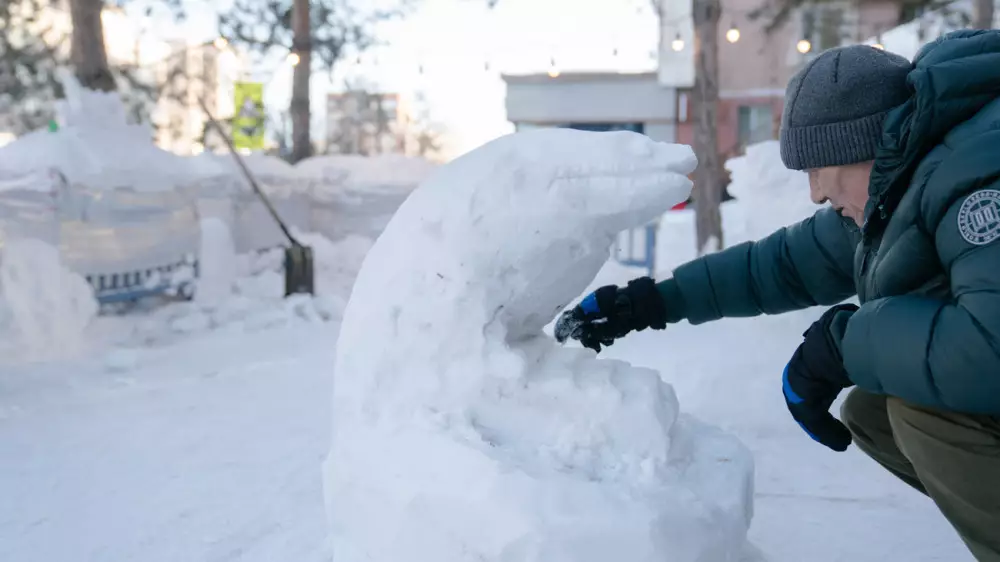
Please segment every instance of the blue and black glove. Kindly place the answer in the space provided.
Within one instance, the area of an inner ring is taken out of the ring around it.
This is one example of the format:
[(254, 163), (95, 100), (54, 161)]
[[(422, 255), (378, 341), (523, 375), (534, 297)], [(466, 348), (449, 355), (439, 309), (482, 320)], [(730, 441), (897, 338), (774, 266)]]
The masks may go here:
[(609, 346), (616, 340), (633, 331), (641, 331), (647, 328), (662, 329), (666, 328), (667, 316), (664, 301), (651, 277), (642, 277), (630, 281), (625, 288), (612, 285), (604, 286), (587, 296), (575, 307), (563, 313), (555, 325), (555, 337), (561, 344), (568, 339), (579, 340), (582, 345), (599, 353), (602, 345)]
[(858, 307), (852, 304), (842, 304), (829, 309), (803, 334), (804, 340), (794, 353), (783, 374), (783, 392), (788, 409), (795, 420), (816, 441), (836, 451), (845, 451), (852, 442), (850, 431), (828, 411), (842, 389), (853, 385), (844, 367), (839, 345), (847, 322)]

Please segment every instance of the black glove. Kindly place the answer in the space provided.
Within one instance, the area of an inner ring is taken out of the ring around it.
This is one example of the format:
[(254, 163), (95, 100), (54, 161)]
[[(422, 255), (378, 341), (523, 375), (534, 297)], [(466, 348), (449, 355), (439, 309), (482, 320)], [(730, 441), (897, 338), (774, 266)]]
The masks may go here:
[(570, 338), (580, 341), (583, 346), (601, 352), (601, 345), (610, 346), (615, 340), (633, 331), (641, 331), (647, 328), (662, 329), (666, 328), (666, 307), (654, 281), (647, 276), (631, 280), (623, 289), (613, 285), (601, 287), (583, 299), (580, 304), (562, 314), (555, 325), (555, 337), (561, 344)]
[(839, 346), (847, 320), (859, 308), (851, 303), (830, 308), (803, 334), (804, 340), (794, 353), (783, 374), (783, 391), (787, 406), (792, 416), (814, 440), (836, 451), (845, 451), (852, 441), (850, 431), (828, 411), (841, 390), (853, 385), (844, 368)]

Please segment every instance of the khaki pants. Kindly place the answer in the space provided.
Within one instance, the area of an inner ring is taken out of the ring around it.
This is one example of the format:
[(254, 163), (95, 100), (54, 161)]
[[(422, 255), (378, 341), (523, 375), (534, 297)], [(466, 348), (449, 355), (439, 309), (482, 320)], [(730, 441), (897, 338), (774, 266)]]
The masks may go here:
[(1000, 562), (1000, 417), (961, 414), (913, 405), (896, 398), (877, 395), (854, 388), (842, 406), (842, 420), (853, 434), (854, 442), (861, 450), (909, 485), (930, 497), (957, 531), (975, 557), (981, 562)]

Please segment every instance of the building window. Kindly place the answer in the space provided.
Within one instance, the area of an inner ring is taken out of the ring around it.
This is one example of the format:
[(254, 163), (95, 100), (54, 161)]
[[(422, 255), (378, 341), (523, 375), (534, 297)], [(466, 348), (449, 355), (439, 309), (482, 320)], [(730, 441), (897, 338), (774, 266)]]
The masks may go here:
[(745, 105), (738, 107), (738, 148), (741, 153), (748, 145), (773, 139), (773, 113), (771, 104)]

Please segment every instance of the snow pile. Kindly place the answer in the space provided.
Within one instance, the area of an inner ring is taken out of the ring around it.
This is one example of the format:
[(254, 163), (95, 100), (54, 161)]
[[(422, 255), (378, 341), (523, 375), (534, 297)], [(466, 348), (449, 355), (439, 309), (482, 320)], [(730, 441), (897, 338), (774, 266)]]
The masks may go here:
[(153, 134), (148, 126), (129, 124), (124, 106), (118, 94), (92, 91), (81, 87), (70, 73), (64, 71), (61, 77), (66, 97), (56, 105), (61, 129), (57, 131), (39, 130), (24, 136), (0, 149), (0, 167), (5, 174), (16, 175), (51, 168), (59, 169), (71, 183), (98, 189), (130, 188), (140, 191), (156, 191), (170, 189), (216, 171), (191, 165), (190, 160), (157, 148), (152, 141)]
[(413, 188), (433, 173), (437, 165), (422, 158), (410, 157), (398, 154), (384, 154), (369, 157), (357, 155), (326, 155), (309, 158), (297, 164), (295, 168), (299, 174), (335, 184), (345, 183), (353, 187), (362, 189), (379, 188)]
[[(290, 179), (297, 175), (294, 167), (280, 158), (262, 153), (252, 153), (240, 156), (244, 163), (255, 177), (285, 178)], [(228, 152), (220, 153), (204, 152), (196, 156), (190, 157), (189, 160), (198, 163), (199, 168), (206, 170), (216, 170), (243, 179), (242, 171), (232, 155)]]
[(199, 275), (197, 279), (195, 298), (202, 303), (213, 303), (218, 302), (228, 297), (232, 291), (236, 269), (235, 265), (236, 254), (231, 234), (227, 225), (220, 218), (210, 217), (200, 220)]
[(6, 327), (13, 332), (19, 346), (19, 353), (26, 357), (65, 355), (77, 351), (83, 341), (84, 330), (96, 314), (98, 308), (90, 286), (84, 278), (62, 266), (57, 248), (35, 239), (14, 239), (5, 241), (0, 258), (0, 300), (8, 318)]
[(595, 358), (590, 350), (558, 347), (541, 329), (579, 295), (606, 262), (617, 232), (649, 221), (688, 196), (695, 159), (689, 147), (656, 143), (641, 134), (544, 130), (503, 137), (441, 168), (408, 198), (365, 259), (345, 314), (335, 363), (333, 440), (325, 469), (327, 502), (337, 561), (401, 562), (516, 561), (574, 562), (738, 560), (744, 551), (752, 504), (752, 458), (737, 440), (680, 415), (675, 394), (655, 371)]
[(766, 141), (747, 147), (746, 155), (728, 160), (725, 167), (732, 173), (732, 181), (728, 189), (740, 204), (727, 211), (724, 223), (727, 247), (745, 240), (754, 240), (767, 236), (782, 226), (793, 224), (816, 213), (821, 208), (811, 201), (807, 173), (788, 169), (781, 163), (779, 141)]
[[(736, 199), (721, 205), (725, 247), (768, 236), (778, 229), (798, 222), (814, 214), (821, 208), (811, 202), (807, 174), (786, 168), (780, 160), (779, 142), (766, 141), (748, 147), (745, 155), (728, 160), (725, 167), (733, 174), (729, 190)], [(656, 265), (659, 279), (668, 276), (674, 268), (696, 257), (694, 217), (693, 208), (682, 211), (667, 212), (661, 219), (657, 235), (656, 250)]]
[[(119, 344), (126, 347), (169, 343), (191, 336), (210, 332), (249, 333), (288, 326), (294, 323), (325, 323), (339, 320), (342, 316), (353, 281), (373, 241), (356, 235), (334, 243), (318, 234), (295, 232), (296, 237), (314, 251), (317, 296), (297, 295), (288, 298), (284, 296), (283, 249), (277, 248), (235, 256), (227, 229), (220, 219), (210, 218), (202, 221), (202, 242), (196, 294), (193, 301), (176, 303), (152, 310), (136, 322), (129, 333)], [(123, 350), (116, 350), (107, 360), (109, 368), (117, 370)]]

